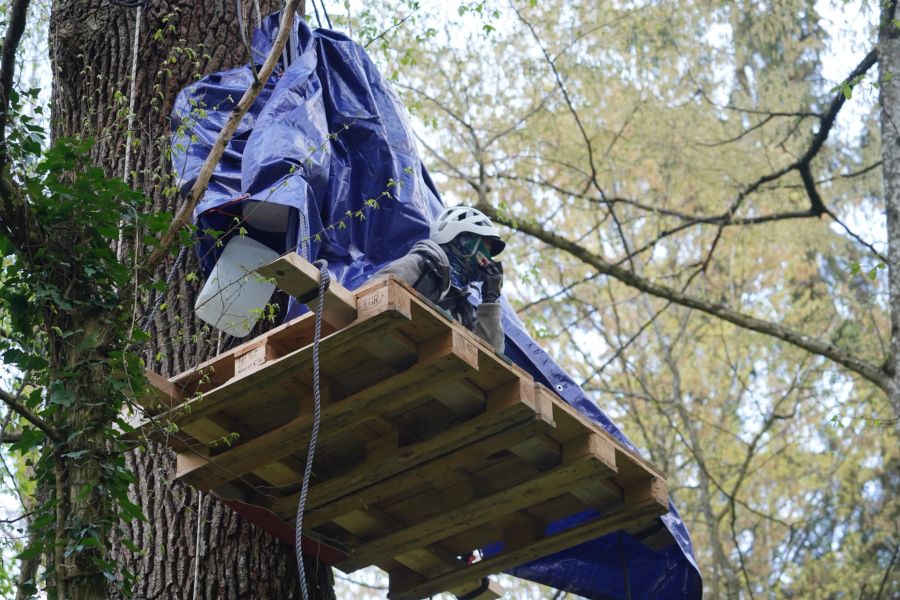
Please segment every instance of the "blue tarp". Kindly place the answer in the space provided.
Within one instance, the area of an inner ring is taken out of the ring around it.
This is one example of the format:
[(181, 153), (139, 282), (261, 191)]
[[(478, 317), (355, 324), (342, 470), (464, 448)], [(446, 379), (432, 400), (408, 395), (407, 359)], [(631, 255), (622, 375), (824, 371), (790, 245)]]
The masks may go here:
[[(427, 237), (430, 223), (444, 206), (418, 154), (403, 107), (362, 47), (341, 33), (323, 29), (311, 30), (305, 22), (296, 20), (288, 51), (233, 137), (194, 216), (200, 231), (199, 256), (207, 275), (220, 252), (205, 230), (233, 232), (243, 202), (264, 201), (291, 207), (285, 234), (254, 228), (252, 213), (245, 225), (248, 234), (282, 253), (293, 247), (308, 260), (326, 259), (334, 276), (347, 288), (355, 289), (387, 263), (405, 254), (415, 241)], [(672, 504), (662, 521), (677, 543), (657, 552), (649, 549), (625, 532), (612, 534), (511, 570), (512, 574), (593, 599), (700, 598), (702, 585), (688, 531)], [(181, 91), (173, 113), (173, 160), (183, 192), (189, 189), (233, 107), (255, 77), (249, 65), (211, 75)], [(507, 356), (633, 450), (632, 443), (528, 334), (510, 306), (503, 302)], [(260, 64), (270, 50), (279, 24), (280, 13), (267, 17), (253, 37), (253, 54)], [(585, 512), (549, 526), (562, 530), (596, 515)], [(291, 306), (288, 318), (300, 313), (303, 307)]]

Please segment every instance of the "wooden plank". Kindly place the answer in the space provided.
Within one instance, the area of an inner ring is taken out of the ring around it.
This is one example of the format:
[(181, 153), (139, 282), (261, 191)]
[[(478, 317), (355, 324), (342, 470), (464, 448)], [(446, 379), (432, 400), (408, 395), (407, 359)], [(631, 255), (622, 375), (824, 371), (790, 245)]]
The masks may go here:
[(481, 577), (561, 551), (578, 544), (627, 527), (636, 522), (660, 516), (668, 511), (668, 501), (662, 502), (658, 478), (653, 482), (643, 482), (625, 493), (636, 503), (621, 512), (585, 523), (554, 535), (540, 538), (516, 548), (450, 572), (436, 576), (419, 583), (391, 579), (388, 597), (392, 600), (418, 600), (452, 587), (461, 579), (470, 580)]
[[(386, 459), (378, 461), (366, 461), (344, 475), (324, 481), (310, 488), (307, 505), (311, 509), (317, 509), (352, 494), (363, 493), (364, 489), (423, 463), (472, 445), (483, 439), (511, 428), (517, 423), (540, 421), (552, 423), (549, 419), (550, 410), (546, 407), (535, 406), (533, 395), (533, 385), (529, 380), (515, 384), (507, 384), (489, 393), (485, 412), (460, 425), (426, 440), (403, 448)], [(296, 495), (275, 501), (271, 509), (280, 515), (284, 515), (296, 505)]]
[(435, 542), (493, 521), (503, 516), (560, 495), (565, 489), (588, 476), (604, 478), (614, 473), (613, 448), (600, 437), (593, 435), (586, 439), (574, 441), (564, 449), (564, 463), (525, 482), (464, 504), (458, 508), (417, 523), (353, 549), (346, 567), (351, 569), (365, 567), (380, 555), (394, 556)]
[[(467, 464), (481, 460), (485, 457), (503, 450), (521, 441), (542, 433), (551, 425), (541, 418), (514, 423), (507, 429), (495, 435), (484, 438), (468, 446), (458, 448), (426, 464), (422, 468), (388, 477), (366, 488), (314, 510), (304, 517), (304, 522), (313, 527), (327, 522), (342, 514), (377, 503), (424, 485), (433, 485), (444, 481), (451, 472)], [(282, 517), (288, 518), (294, 515), (281, 513)]]
[[(268, 388), (279, 388), (283, 386), (283, 381), (298, 371), (310, 368), (312, 363), (312, 346), (306, 346), (266, 364), (264, 368), (254, 371), (247, 376), (224, 384), (216, 388), (192, 398), (183, 404), (160, 415), (158, 419), (167, 420), (179, 425), (196, 420), (252, 398), (265, 397)], [(397, 311), (387, 311), (364, 321), (360, 321), (340, 332), (326, 337), (320, 342), (320, 354), (323, 360), (329, 355), (338, 355), (355, 346), (362, 343), (370, 336), (378, 336), (396, 327), (409, 317)]]
[[(470, 362), (476, 359), (464, 343), (460, 348), (461, 340), (451, 333), (427, 348), (424, 361), (401, 373), (388, 378), (349, 397), (325, 407), (321, 414), (321, 429), (342, 434), (350, 428), (388, 411), (398, 409), (408, 402), (428, 394), (430, 389), (440, 386), (465, 375), (467, 369), (478, 369)], [(175, 477), (201, 489), (210, 489), (264, 465), (304, 449), (303, 443), (312, 430), (312, 411), (308, 409), (291, 422), (208, 459), (207, 463), (188, 470), (179, 471)]]
[[(295, 297), (301, 297), (318, 290), (321, 275), (318, 268), (294, 252), (290, 252), (267, 264), (259, 267), (258, 272), (265, 277), (273, 277), (278, 287)], [(356, 295), (349, 291), (333, 278), (326, 292), (323, 320), (337, 329), (344, 328), (357, 318), (357, 310)], [(308, 307), (314, 311), (319, 303), (317, 299), (308, 303)]]
[(325, 481), (312, 487), (309, 492), (309, 506), (317, 507), (358, 491), (381, 480), (452, 451), (504, 430), (516, 421), (543, 418), (528, 401), (527, 393), (533, 389), (529, 382), (523, 382), (519, 385), (505, 385), (489, 395), (485, 412), (462, 424), (428, 439), (406, 447), (388, 460), (375, 463), (364, 463), (345, 475)]
[(478, 595), (471, 595), (484, 587), (482, 581), (468, 582), (457, 586), (446, 591), (458, 597), (464, 596), (473, 600), (492, 600), (503, 597), (506, 591), (498, 582), (489, 579), (485, 588)]
[(594, 422), (563, 400), (553, 392), (538, 383), (536, 387), (536, 396), (552, 399), (554, 409), (554, 420), (557, 424), (555, 437), (563, 441), (582, 435), (588, 430), (609, 439), (617, 447), (620, 476), (629, 481), (646, 478), (651, 475), (665, 480), (665, 474), (648, 461), (628, 449), (601, 426)]
[(136, 399), (137, 403), (151, 414), (156, 414), (172, 408), (181, 404), (184, 400), (181, 390), (167, 378), (154, 372), (146, 369), (144, 373), (148, 381), (148, 388), (145, 394), (141, 397)]

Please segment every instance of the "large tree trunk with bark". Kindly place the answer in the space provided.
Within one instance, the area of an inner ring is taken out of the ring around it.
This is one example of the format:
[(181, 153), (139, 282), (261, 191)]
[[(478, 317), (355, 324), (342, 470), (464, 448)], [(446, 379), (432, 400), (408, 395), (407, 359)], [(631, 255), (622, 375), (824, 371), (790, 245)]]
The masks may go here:
[[(92, 158), (112, 176), (124, 175), (133, 48), (137, 36), (137, 61), (129, 171), (133, 172), (132, 186), (143, 191), (152, 204), (147, 209), (173, 211), (180, 198), (166, 192), (170, 168), (165, 151), (169, 141), (169, 115), (177, 92), (200, 76), (246, 62), (247, 50), (243, 43), (234, 2), (154, 1), (140, 9), (117, 6), (106, 1), (55, 0), (51, 14), (50, 45), (53, 70), (53, 137), (78, 135), (93, 139)], [(126, 461), (138, 480), (132, 494), (148, 520), (132, 522), (128, 533), (141, 552), (133, 554), (115, 539), (113, 556), (136, 575), (134, 594), (136, 598), (171, 599), (254, 599), (299, 597), (294, 550), (250, 524), (211, 497), (174, 482), (174, 456), (164, 447), (149, 442), (144, 450), (131, 453)], [(192, 310), (198, 284), (190, 284), (184, 275), (198, 268), (191, 254), (165, 296), (166, 309), (157, 313), (153, 324), (154, 338), (147, 353), (149, 368), (167, 375), (183, 371), (216, 353), (217, 340), (203, 334)], [(307, 571), (315, 598), (333, 598), (331, 569), (307, 560)], [(155, 298), (143, 298), (135, 310), (139, 321)], [(280, 2), (261, 2), (263, 14), (279, 8)], [(169, 260), (155, 276), (164, 279), (173, 262)]]

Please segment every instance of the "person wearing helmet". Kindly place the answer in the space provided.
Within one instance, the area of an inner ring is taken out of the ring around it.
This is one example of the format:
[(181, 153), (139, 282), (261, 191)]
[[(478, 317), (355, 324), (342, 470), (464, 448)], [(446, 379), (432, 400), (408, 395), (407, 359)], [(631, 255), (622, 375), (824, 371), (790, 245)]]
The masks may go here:
[[(378, 275), (393, 275), (404, 281), (489, 343), (499, 352), (504, 351), (504, 337), (499, 300), (503, 281), (502, 263), (493, 259), (505, 248), (505, 244), (490, 219), (478, 210), (466, 207), (445, 208), (431, 227), (429, 238), (416, 243), (407, 254), (379, 271)], [(476, 307), (473, 303), (473, 290), (480, 288), (481, 301)]]

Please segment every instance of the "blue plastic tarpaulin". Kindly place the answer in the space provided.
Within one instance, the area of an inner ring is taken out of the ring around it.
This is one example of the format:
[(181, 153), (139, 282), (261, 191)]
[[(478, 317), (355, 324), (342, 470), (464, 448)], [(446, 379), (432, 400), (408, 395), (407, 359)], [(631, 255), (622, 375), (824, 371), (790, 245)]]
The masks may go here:
[[(309, 260), (326, 259), (332, 273), (348, 290), (356, 288), (389, 262), (405, 254), (415, 242), (428, 236), (429, 225), (444, 206), (421, 160), (402, 105), (363, 48), (341, 33), (323, 29), (311, 30), (305, 22), (297, 20), (283, 60), (233, 136), (193, 217), (199, 229), (198, 254), (208, 275), (221, 249), (205, 231), (224, 231), (226, 236), (237, 234), (236, 217), (247, 216), (244, 233), (280, 252), (294, 249)], [(672, 504), (661, 520), (676, 542), (655, 552), (624, 532), (611, 534), (510, 570), (515, 575), (592, 599), (700, 598), (702, 585), (688, 531)], [(183, 192), (189, 189), (235, 104), (254, 79), (253, 69), (248, 65), (210, 75), (181, 91), (173, 113), (173, 160)], [(509, 305), (503, 302), (507, 356), (631, 449), (638, 450), (529, 335)], [(247, 202), (270, 202), (288, 207), (283, 232), (254, 221), (253, 211), (241, 212)], [(271, 49), (279, 24), (279, 12), (266, 18), (252, 40), (252, 54), (260, 63)], [(590, 511), (552, 524), (548, 527), (561, 530), (597, 516)], [(291, 306), (286, 317), (291, 318), (304, 308)]]

